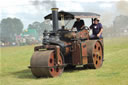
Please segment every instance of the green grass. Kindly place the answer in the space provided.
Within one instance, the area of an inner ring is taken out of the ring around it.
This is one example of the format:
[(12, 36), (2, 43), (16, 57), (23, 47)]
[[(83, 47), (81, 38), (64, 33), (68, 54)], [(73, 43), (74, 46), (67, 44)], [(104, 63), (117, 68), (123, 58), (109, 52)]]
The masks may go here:
[(63, 72), (63, 73), (60, 77), (52, 78), (42, 78), (38, 79), (33, 76), (30, 70), (26, 67), (29, 66), (31, 56), (33, 52), (33, 47), (35, 46), (28, 46), (14, 47), (10, 47), (0, 48), (1, 53), (0, 62), (1, 62), (0, 67), (1, 72), (0, 73), (0, 81), (1, 81), (0, 85), (128, 85), (128, 37), (123, 37), (125, 38), (108, 39), (104, 40), (105, 52), (105, 60), (103, 66), (99, 69), (94, 70), (92, 69), (78, 70)]

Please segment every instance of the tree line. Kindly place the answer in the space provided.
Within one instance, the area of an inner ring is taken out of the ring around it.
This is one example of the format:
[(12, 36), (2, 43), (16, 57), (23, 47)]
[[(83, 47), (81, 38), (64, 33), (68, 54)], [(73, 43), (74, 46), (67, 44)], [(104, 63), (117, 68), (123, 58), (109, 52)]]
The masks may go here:
[[(16, 36), (21, 34), (22, 33), (24, 29), (23, 30), (24, 26), (23, 23), (20, 19), (16, 18), (12, 18), (8, 17), (9, 18), (2, 19), (0, 23), (0, 41), (5, 42), (15, 42), (15, 38)], [(33, 23), (28, 25), (27, 29), (36, 29), (37, 32), (39, 36), (42, 36), (43, 31), (46, 29), (51, 29), (52, 25), (51, 27), (50, 22), (38, 22), (37, 21), (33, 22)]]

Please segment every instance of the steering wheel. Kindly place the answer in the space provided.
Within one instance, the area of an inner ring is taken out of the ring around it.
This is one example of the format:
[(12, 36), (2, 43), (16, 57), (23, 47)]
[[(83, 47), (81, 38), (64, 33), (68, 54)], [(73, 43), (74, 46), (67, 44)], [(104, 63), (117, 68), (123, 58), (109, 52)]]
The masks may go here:
[(90, 28), (88, 26), (84, 26), (82, 29), (88, 30), (88, 32), (90, 32)]

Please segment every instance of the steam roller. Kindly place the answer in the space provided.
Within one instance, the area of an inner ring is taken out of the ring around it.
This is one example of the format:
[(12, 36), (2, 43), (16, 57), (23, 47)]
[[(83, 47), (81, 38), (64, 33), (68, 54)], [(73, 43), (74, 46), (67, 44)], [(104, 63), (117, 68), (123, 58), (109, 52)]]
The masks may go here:
[(36, 77), (55, 77), (60, 76), (63, 72), (65, 67), (66, 68), (73, 69), (77, 67), (75, 66), (82, 65), (84, 69), (85, 68), (96, 69), (100, 68), (103, 64), (104, 56), (104, 51), (103, 38), (97, 38), (99, 37), (91, 38), (89, 36), (90, 29), (87, 28), (89, 27), (85, 27), (79, 31), (71, 31), (67, 29), (66, 28), (64, 24), (62, 24), (61, 28), (60, 28), (58, 23), (59, 20), (63, 22), (62, 23), (64, 23), (64, 20), (72, 20), (79, 17), (82, 18), (91, 18), (92, 21), (92, 23), (94, 18), (99, 17), (99, 15), (94, 13), (74, 12), (68, 12), (62, 11), (58, 12), (58, 8), (52, 8), (52, 13), (44, 17), (44, 19), (48, 19), (52, 20), (53, 24), (53, 30), (51, 31), (45, 30), (43, 34), (43, 41), (41, 46), (37, 46), (34, 48), (34, 52), (31, 58), (29, 67), (31, 70), (32, 74)]

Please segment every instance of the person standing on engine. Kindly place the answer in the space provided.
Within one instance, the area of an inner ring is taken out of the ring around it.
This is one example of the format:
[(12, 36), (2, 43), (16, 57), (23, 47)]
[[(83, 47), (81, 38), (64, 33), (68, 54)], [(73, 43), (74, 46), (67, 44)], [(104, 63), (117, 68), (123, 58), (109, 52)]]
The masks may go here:
[(92, 33), (94, 33), (89, 37), (92, 38), (98, 38), (96, 37), (101, 38), (102, 38), (103, 27), (101, 23), (99, 23), (99, 19), (95, 18), (92, 25), (91, 24), (90, 29), (92, 29)]

